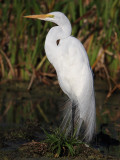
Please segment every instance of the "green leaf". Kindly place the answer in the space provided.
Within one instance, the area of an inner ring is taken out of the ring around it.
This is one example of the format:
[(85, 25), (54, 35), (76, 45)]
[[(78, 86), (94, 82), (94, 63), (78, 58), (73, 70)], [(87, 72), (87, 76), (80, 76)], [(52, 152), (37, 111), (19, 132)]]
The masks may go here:
[(75, 153), (73, 146), (69, 144), (66, 142), (65, 141), (65, 145), (69, 150), (70, 154), (73, 156)]

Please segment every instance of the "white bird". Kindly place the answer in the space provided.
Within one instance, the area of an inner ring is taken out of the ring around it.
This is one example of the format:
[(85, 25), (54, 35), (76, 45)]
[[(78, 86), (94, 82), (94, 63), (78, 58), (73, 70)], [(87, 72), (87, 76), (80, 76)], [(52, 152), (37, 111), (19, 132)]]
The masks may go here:
[(36, 15), (24, 16), (27, 18), (33, 18), (42, 20), (47, 21), (53, 22), (58, 25), (56, 26), (51, 28), (46, 37), (45, 44), (45, 51), (48, 59), (55, 69), (57, 74), (59, 84), (64, 93), (69, 97), (69, 101), (66, 108), (65, 113), (62, 124), (62, 128), (66, 131), (66, 135), (70, 134), (71, 131), (72, 135), (75, 131), (77, 138), (81, 130), (83, 134), (84, 132), (84, 140), (88, 142), (91, 141), (95, 130), (96, 117), (95, 104), (94, 90), (93, 81), (93, 77), (91, 69), (89, 63), (88, 57), (83, 45), (82, 44), (79, 40), (72, 36), (71, 35), (72, 28), (70, 22), (66, 16), (63, 13), (59, 12), (52, 12), (47, 14), (41, 15)]

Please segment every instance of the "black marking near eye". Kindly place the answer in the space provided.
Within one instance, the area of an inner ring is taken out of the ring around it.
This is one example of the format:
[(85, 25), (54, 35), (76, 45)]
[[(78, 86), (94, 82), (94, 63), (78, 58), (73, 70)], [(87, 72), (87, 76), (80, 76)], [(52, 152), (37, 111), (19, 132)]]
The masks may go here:
[(60, 40), (59, 38), (56, 42), (57, 46), (59, 45)]

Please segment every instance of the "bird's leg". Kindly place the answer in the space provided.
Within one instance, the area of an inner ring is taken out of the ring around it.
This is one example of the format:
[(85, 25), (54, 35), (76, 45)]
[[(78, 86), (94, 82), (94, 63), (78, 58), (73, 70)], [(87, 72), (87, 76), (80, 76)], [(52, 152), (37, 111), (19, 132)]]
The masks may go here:
[(74, 132), (74, 123), (75, 115), (76, 105), (73, 101), (72, 104), (72, 125), (71, 136), (73, 136)]

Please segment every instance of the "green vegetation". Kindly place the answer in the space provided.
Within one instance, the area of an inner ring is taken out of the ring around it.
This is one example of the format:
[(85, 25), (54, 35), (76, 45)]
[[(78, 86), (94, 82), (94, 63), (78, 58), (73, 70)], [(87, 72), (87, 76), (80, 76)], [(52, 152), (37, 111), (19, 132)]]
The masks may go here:
[(58, 129), (57, 128), (54, 132), (54, 133), (51, 134), (50, 132), (50, 134), (48, 133), (44, 130), (44, 131), (46, 135), (47, 136), (45, 141), (49, 146), (50, 150), (52, 151), (55, 156), (55, 157), (66, 156), (71, 156), (69, 155), (73, 156), (76, 155), (75, 149), (78, 145), (82, 144), (82, 142), (74, 137), (75, 136), (71, 137), (66, 137), (64, 133), (63, 133)]
[(101, 2), (100, 0), (85, 0), (87, 1), (79, 0), (63, 0), (65, 1), (57, 0), (58, 1), (52, 0), (35, 0), (31, 1), (19, 0), (9, 1), (7, 0), (1, 1), (0, 6), (0, 69), (0, 76), (3, 80), (8, 79), (12, 79), (31, 80), (31, 84), (36, 77), (46, 84), (53, 83), (55, 79), (55, 71), (51, 65), (48, 61), (45, 55), (44, 48), (44, 44), (45, 38), (49, 30), (54, 24), (46, 22), (42, 22), (38, 20), (27, 20), (23, 18), (24, 15), (46, 13), (53, 11), (59, 11), (63, 12), (67, 15), (71, 22), (73, 28), (72, 35), (75, 36), (82, 41), (87, 51), (90, 61), (90, 63), (95, 73), (99, 74), (99, 76), (106, 77), (111, 77), (116, 78), (119, 70), (120, 70), (120, 31), (120, 23), (119, 19), (120, 11), (120, 0), (106, 0)]

